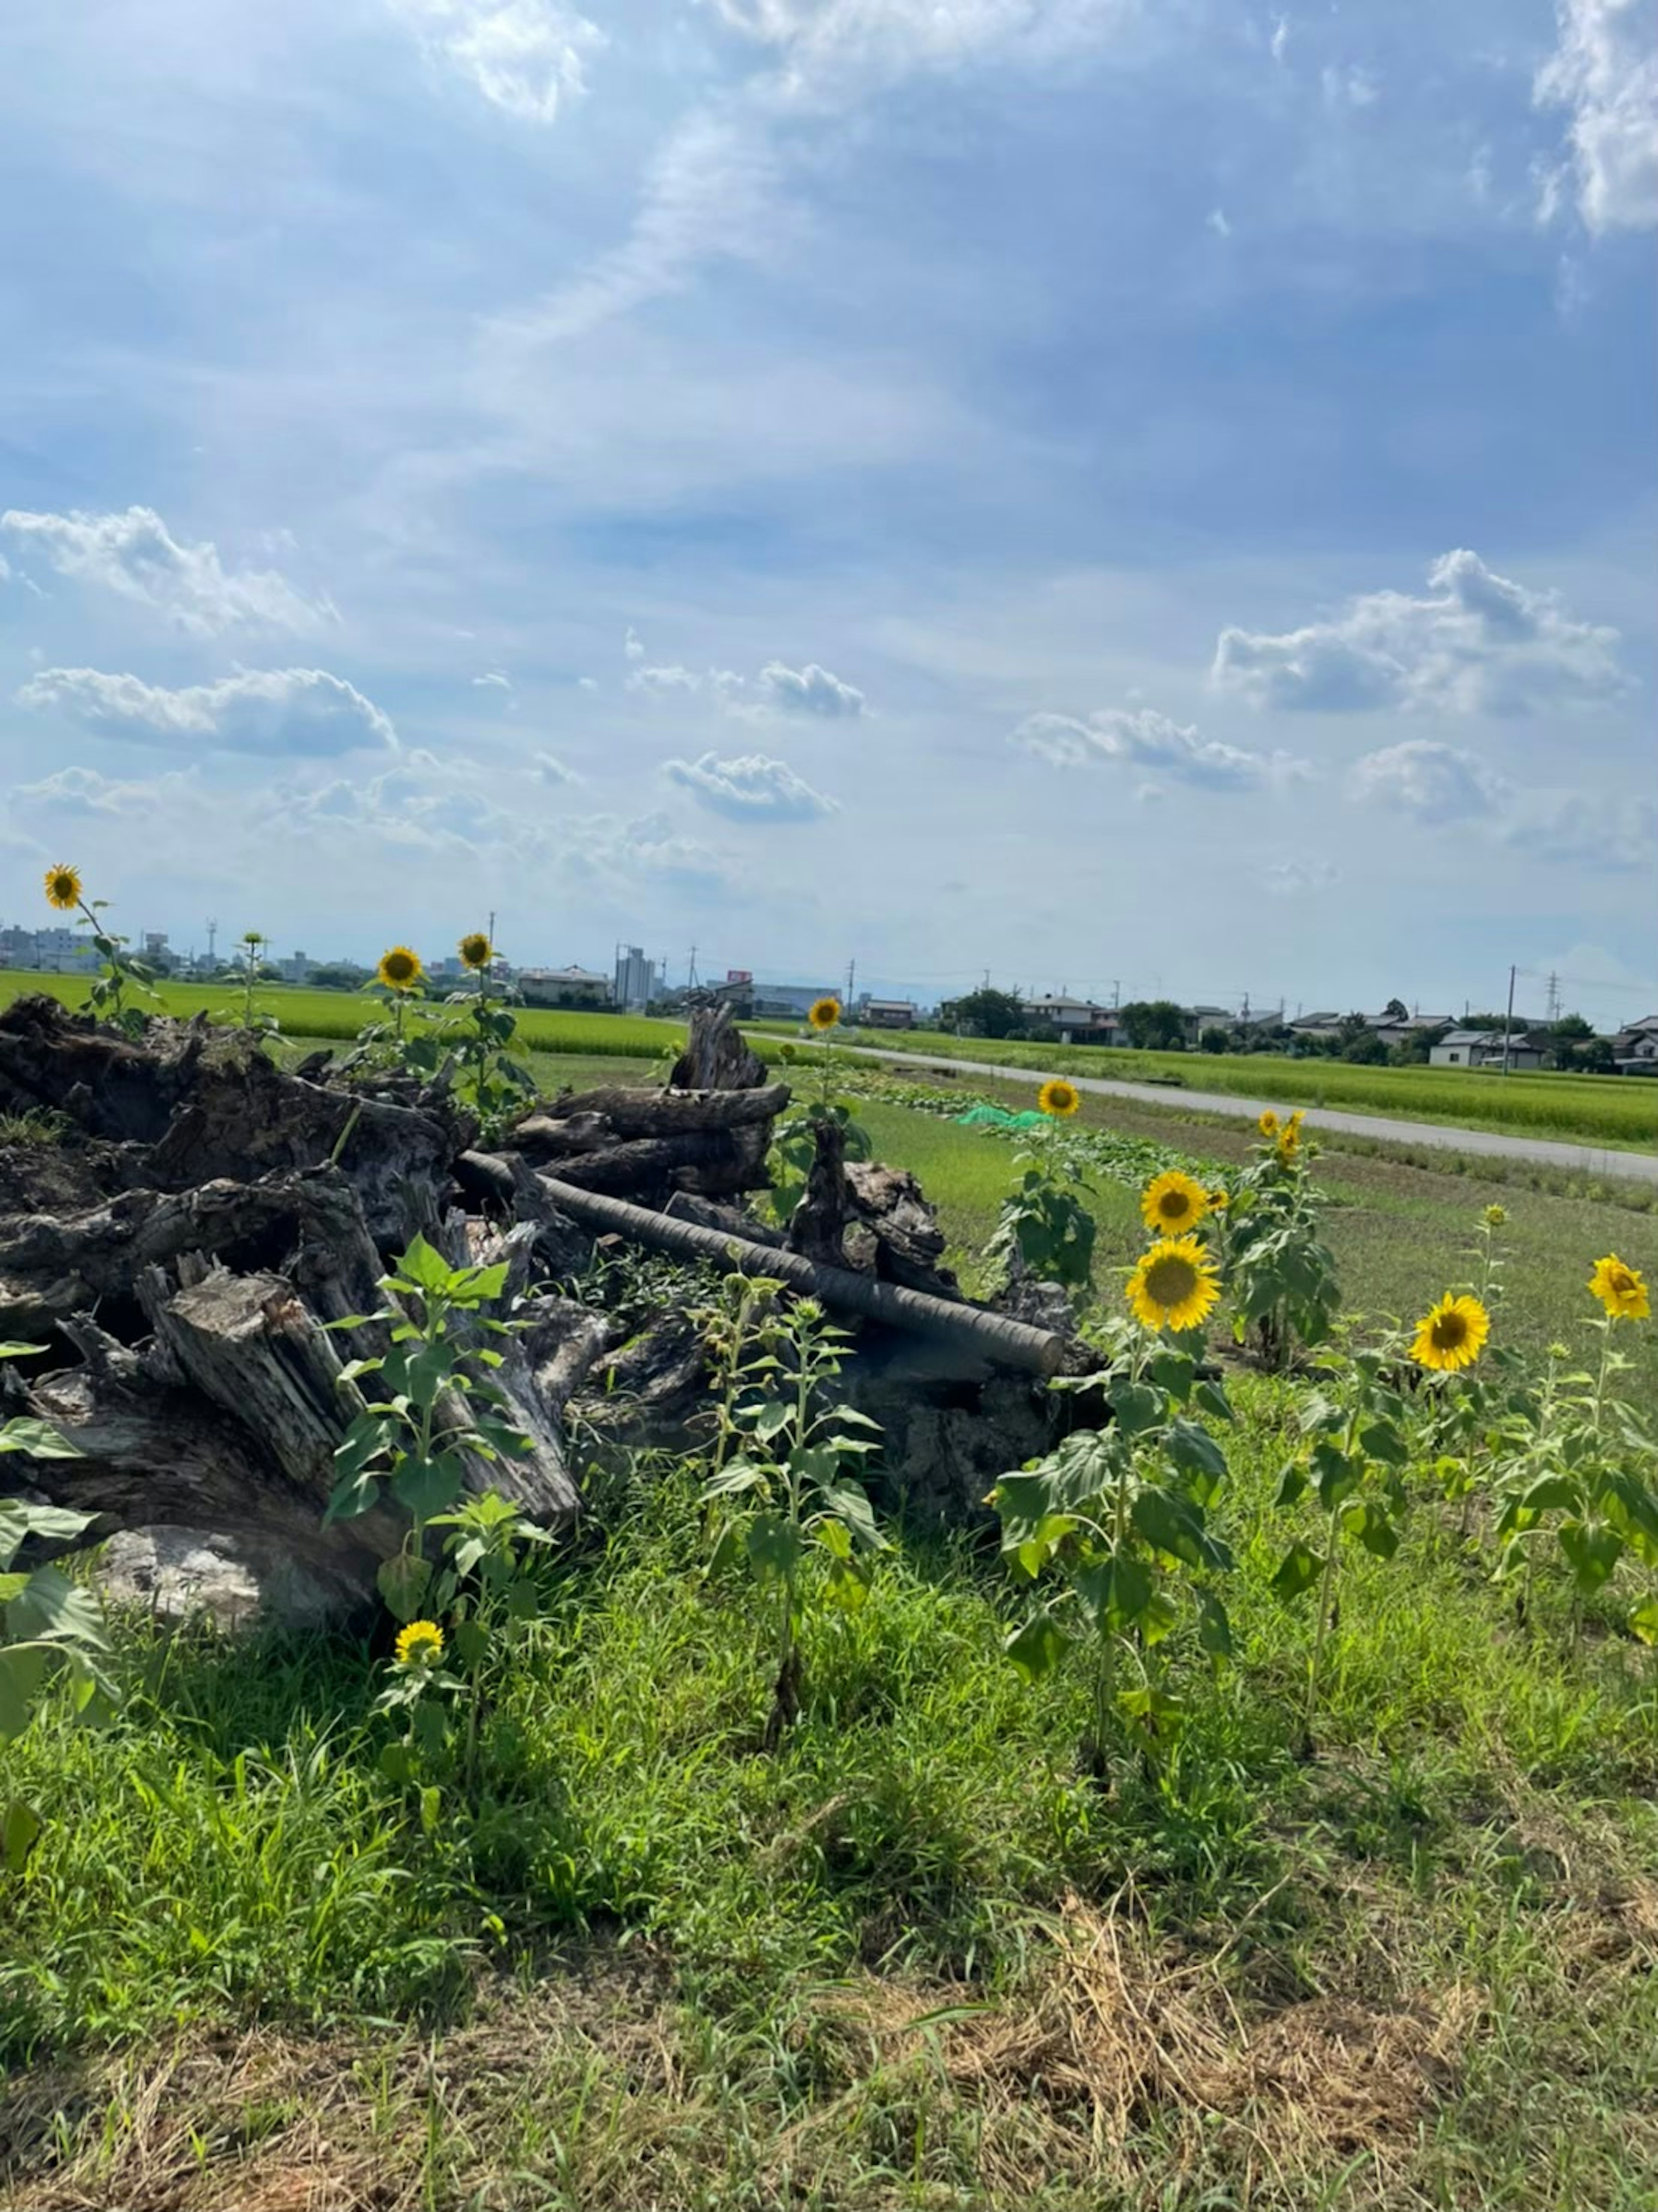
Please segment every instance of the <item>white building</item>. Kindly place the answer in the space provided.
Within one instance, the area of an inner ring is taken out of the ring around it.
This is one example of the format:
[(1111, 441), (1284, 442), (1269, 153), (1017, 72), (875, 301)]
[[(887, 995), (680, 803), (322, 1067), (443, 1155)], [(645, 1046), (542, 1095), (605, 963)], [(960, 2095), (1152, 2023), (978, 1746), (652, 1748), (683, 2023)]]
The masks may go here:
[(643, 1012), (658, 994), (660, 985), (656, 966), (646, 957), (641, 947), (633, 946), (617, 948), (613, 992), (615, 1005), (627, 1012)]
[(604, 1006), (612, 1003), (613, 986), (610, 978), (574, 963), (560, 968), (527, 968), (520, 971), (518, 981), (527, 1004)]
[(1640, 1019), (1621, 1030), (1612, 1039), (1615, 1066), (1621, 1073), (1658, 1077), (1658, 1013)]
[[(1506, 1060), (1503, 1031), (1454, 1029), (1430, 1048), (1430, 1064), (1437, 1066), (1501, 1071)], [(1509, 1034), (1506, 1054), (1507, 1066), (1512, 1070), (1528, 1071), (1542, 1068), (1546, 1048), (1542, 1042), (1517, 1029)]]

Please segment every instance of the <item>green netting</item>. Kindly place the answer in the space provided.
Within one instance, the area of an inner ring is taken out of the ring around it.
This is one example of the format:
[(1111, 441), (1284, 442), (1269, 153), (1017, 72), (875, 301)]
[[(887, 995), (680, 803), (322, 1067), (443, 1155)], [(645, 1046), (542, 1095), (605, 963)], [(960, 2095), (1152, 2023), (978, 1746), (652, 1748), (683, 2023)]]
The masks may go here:
[(990, 1104), (979, 1104), (952, 1118), (958, 1124), (973, 1127), (993, 1127), (1006, 1128), (1024, 1129), (1042, 1125), (1047, 1118), (1038, 1111), (1026, 1109), (1016, 1114)]

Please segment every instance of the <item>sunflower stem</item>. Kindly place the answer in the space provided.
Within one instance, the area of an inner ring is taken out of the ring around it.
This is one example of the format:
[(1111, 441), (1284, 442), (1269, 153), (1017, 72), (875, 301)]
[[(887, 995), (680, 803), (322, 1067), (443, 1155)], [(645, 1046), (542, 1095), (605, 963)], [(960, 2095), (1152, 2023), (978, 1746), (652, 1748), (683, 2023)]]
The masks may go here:
[(1340, 1506), (1339, 1503), (1331, 1509), (1327, 1532), (1327, 1550), (1322, 1575), (1314, 1644), (1309, 1660), (1308, 1691), (1303, 1717), (1303, 1750), (1309, 1754), (1313, 1747), (1312, 1729), (1322, 1655), (1331, 1615), (1337, 1566)]

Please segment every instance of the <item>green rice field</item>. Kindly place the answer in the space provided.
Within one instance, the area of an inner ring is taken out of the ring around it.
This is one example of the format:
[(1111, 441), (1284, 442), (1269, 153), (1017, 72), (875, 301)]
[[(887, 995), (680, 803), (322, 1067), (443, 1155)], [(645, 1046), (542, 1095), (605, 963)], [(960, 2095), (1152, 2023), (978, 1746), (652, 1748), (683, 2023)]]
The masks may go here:
[[(683, 1024), (630, 1015), (525, 1009), (520, 1013), (521, 1035), (535, 1052), (571, 1053), (596, 1057), (642, 1057), (652, 1060), (677, 1044), (683, 1036)], [(276, 1017), (285, 1036), (343, 1042), (355, 1038), (366, 1022), (376, 1018), (376, 1001), (361, 994), (272, 985), (259, 988), (258, 1005)], [(234, 1019), (239, 993), (228, 982), (191, 983), (167, 981), (156, 987), (164, 1012), (182, 1017), (205, 1011), (211, 1016)], [(18, 972), (0, 974), (0, 1008), (27, 993), (45, 992), (76, 1007), (84, 1001), (88, 981), (81, 975)]]
[(1497, 1074), (1445, 1068), (1366, 1066), (1321, 1059), (1169, 1053), (959, 1038), (941, 1031), (861, 1032), (856, 1041), (886, 1051), (935, 1054), (1005, 1066), (1179, 1086), (1293, 1107), (1339, 1109), (1544, 1138), (1641, 1149), (1658, 1145), (1658, 1080), (1547, 1073)]

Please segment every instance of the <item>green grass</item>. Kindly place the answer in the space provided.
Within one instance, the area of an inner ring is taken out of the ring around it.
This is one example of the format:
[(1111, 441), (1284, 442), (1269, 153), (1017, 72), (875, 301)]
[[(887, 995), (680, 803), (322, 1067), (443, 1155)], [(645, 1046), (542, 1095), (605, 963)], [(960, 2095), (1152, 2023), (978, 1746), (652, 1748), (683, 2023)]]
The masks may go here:
[[(683, 1024), (628, 1015), (520, 1009), (520, 1035), (537, 1053), (654, 1060), (683, 1038)], [(367, 1022), (380, 1016), (377, 1001), (358, 994), (267, 985), (260, 989), (258, 1004), (276, 1018), (286, 1037), (334, 1042), (353, 1040)], [(164, 982), (156, 987), (163, 1011), (181, 1017), (205, 1011), (214, 1017), (234, 1020), (239, 994), (233, 985)], [(88, 985), (81, 976), (0, 971), (0, 1008), (29, 992), (45, 992), (75, 1007), (83, 1004)]]
[(928, 1053), (1017, 1068), (1063, 1072), (1126, 1081), (1164, 1083), (1291, 1107), (1327, 1107), (1570, 1141), (1644, 1149), (1658, 1142), (1658, 1083), (1628, 1078), (1533, 1073), (1500, 1075), (1442, 1068), (1365, 1067), (1320, 1059), (1148, 1052), (957, 1038), (940, 1031), (862, 1032), (857, 1042), (895, 1053)]
[[(1321, 1155), (1315, 1173), (1333, 1201), (1325, 1225), (1351, 1307), (1379, 1321), (1415, 1317), (1444, 1289), (1467, 1278), (1474, 1223), (1487, 1203), (1502, 1203), (1510, 1217), (1501, 1237), (1505, 1256), (1499, 1328), (1504, 1338), (1536, 1355), (1554, 1340), (1583, 1342), (1582, 1325), (1597, 1312), (1584, 1287), (1594, 1261), (1612, 1249), (1658, 1282), (1658, 1220), (1643, 1190), (1628, 1206), (1611, 1189), (1596, 1197), (1528, 1189), (1509, 1179), (1480, 1175), (1472, 1160), (1467, 1173), (1333, 1149)], [(857, 1116), (871, 1132), (876, 1157), (917, 1173), (969, 1288), (987, 1286), (981, 1255), (1011, 1176), (1010, 1140), (877, 1098), (859, 1099)], [(1107, 1097), (1084, 1100), (1083, 1124), (1144, 1139), (1187, 1159), (1194, 1172), (1243, 1162), (1251, 1133), (1213, 1118), (1197, 1119)], [(1103, 1181), (1087, 1201), (1099, 1224), (1095, 1276), (1108, 1298), (1114, 1271), (1131, 1267), (1144, 1243), (1134, 1187)], [(1658, 1337), (1649, 1330), (1631, 1333), (1639, 1395), (1658, 1409)]]
[(1658, 2055), (1649, 2012), (1658, 1946), (1657, 1738), (1650, 1658), (1600, 1637), (1572, 1649), (1555, 1590), (1521, 1635), (1431, 1506), (1420, 1504), (1391, 1567), (1361, 1555), (1344, 1584), (1317, 1763), (1294, 1756), (1295, 1704), (1309, 1624), (1266, 1589), (1285, 1531), (1269, 1504), (1295, 1407), (1288, 1388), (1245, 1378), (1222, 1524), (1238, 1553), (1239, 1664), (1219, 1680), (1184, 1667), (1193, 1724), (1163, 1786), (1127, 1772), (1108, 1796), (1078, 1770), (1082, 1684), (1025, 1689), (999, 1652), (1011, 1599), (999, 1571), (971, 1547), (903, 1534), (861, 1613), (817, 1615), (808, 1638), (810, 1710), (774, 1759), (754, 1748), (767, 1694), (762, 1627), (745, 1584), (705, 1582), (688, 1471), (646, 1468), (605, 1498), (606, 1534), (554, 1569), (550, 1607), (490, 1714), (477, 1818), (448, 1807), (430, 1838), (375, 1769), (374, 1662), (361, 1646), (318, 1638), (237, 1649), (131, 1626), (120, 1641), (129, 1701), (106, 1735), (48, 1723), (7, 1749), (6, 1785), (33, 1795), (52, 1825), (25, 1878), (0, 1885), (0, 2143), (15, 2212), (80, 2205), (592, 2208), (873, 2212), (932, 2207), (1475, 2207), (1478, 2212), (1637, 2212), (1658, 2168)]

